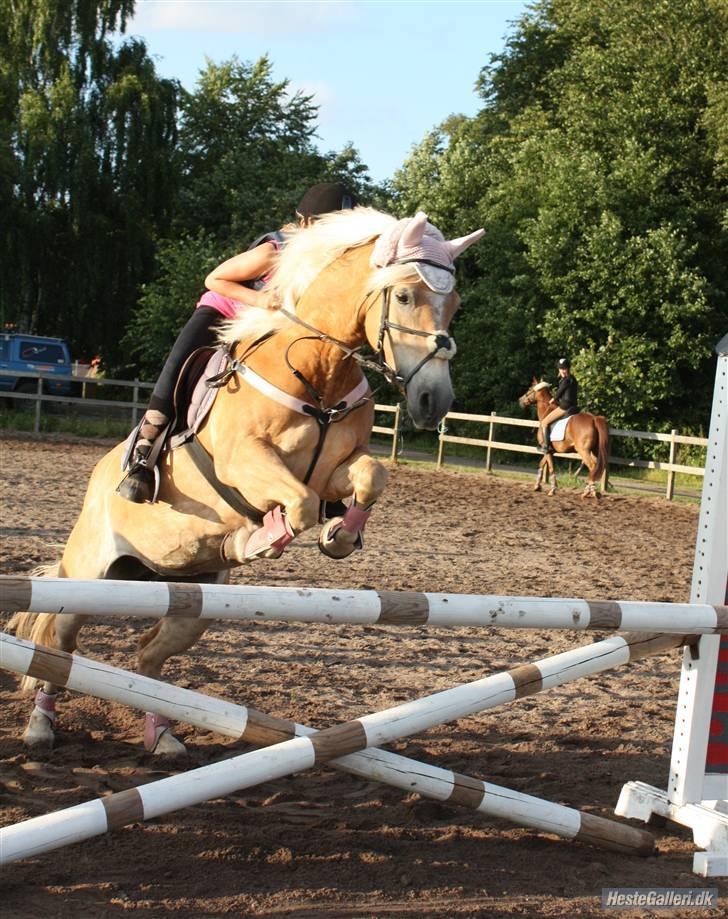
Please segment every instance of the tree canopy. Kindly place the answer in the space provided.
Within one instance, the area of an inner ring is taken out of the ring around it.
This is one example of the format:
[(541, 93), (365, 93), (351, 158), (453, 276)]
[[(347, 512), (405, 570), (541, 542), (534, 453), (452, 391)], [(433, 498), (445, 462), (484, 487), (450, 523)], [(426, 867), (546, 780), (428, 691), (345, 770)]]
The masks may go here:
[(403, 213), (423, 206), (449, 232), (463, 232), (479, 224), (487, 228), (486, 240), (474, 248), (461, 285), (466, 306), (458, 327), (462, 356), (454, 367), (460, 401), (473, 411), (506, 406), (527, 386), (532, 372), (554, 378), (554, 361), (563, 353), (571, 356), (588, 408), (605, 412), (613, 423), (635, 426), (658, 422), (690, 426), (705, 413), (712, 389), (711, 347), (725, 331), (728, 316), (726, 248), (726, 111), (728, 104), (728, 7), (716, 0), (688, 0), (678, 6), (668, 0), (648, 4), (627, 0), (607, 4), (568, 0), (542, 0), (517, 25), (502, 54), (493, 57), (477, 83), (484, 107), (474, 119), (451, 120), (425, 137), (393, 180), (396, 205)]
[(191, 91), (159, 76), (143, 40), (122, 38), (133, 0), (0, 0), (0, 203), (3, 211), (0, 304), (1, 321), (68, 338), (79, 357), (101, 352), (108, 366), (154, 378), (176, 333), (191, 312), (211, 265), (245, 248), (256, 235), (287, 223), (304, 189), (315, 182), (339, 178), (352, 185), (362, 199), (405, 216), (421, 208), (451, 237), (484, 225), (487, 237), (458, 260), (464, 309), (456, 322), (460, 351), (453, 368), (459, 407), (473, 411), (509, 411), (534, 374), (553, 377), (556, 358), (570, 355), (586, 409), (604, 412), (616, 426), (700, 428), (713, 390), (711, 347), (725, 332), (728, 315), (728, 8), (724, 0), (610, 0), (539, 0), (514, 24), (500, 54), (489, 57), (476, 80), (481, 109), (473, 118), (454, 115), (427, 133), (389, 183), (375, 187), (353, 146), (323, 154), (315, 145), (317, 109), (311, 96), (291, 92), (287, 81), (274, 79), (271, 60), (207, 62)]

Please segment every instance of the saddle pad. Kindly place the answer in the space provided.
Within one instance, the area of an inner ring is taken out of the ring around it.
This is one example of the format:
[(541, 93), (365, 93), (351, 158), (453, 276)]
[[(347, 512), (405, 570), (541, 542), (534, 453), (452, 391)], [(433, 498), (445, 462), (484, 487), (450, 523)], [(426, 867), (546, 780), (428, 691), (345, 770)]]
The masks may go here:
[(207, 363), (192, 392), (187, 409), (187, 427), (196, 433), (209, 412), (219, 391), (218, 388), (206, 388), (207, 380), (221, 372), (225, 368), (227, 361), (227, 354), (225, 350), (219, 349), (212, 354)]
[(564, 440), (567, 426), (573, 415), (567, 415), (558, 420), (551, 425), (550, 435), (549, 438), (552, 442)]

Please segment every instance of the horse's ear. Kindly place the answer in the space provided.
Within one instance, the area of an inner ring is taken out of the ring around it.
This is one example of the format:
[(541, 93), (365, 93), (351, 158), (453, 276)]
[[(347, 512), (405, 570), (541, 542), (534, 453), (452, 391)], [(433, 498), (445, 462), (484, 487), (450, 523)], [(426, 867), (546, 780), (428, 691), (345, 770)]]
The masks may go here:
[(423, 237), (427, 222), (427, 216), (423, 211), (418, 211), (403, 231), (400, 243), (400, 249), (410, 248), (419, 245)]
[(532, 377), (531, 386), (536, 386), (539, 381), (536, 376), (534, 376)]

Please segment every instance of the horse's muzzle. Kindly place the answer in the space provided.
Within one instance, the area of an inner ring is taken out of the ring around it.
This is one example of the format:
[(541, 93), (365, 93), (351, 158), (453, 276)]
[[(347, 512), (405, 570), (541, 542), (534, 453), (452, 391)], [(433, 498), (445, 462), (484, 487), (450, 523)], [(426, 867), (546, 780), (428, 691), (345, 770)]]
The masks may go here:
[(454, 393), (448, 376), (445, 382), (436, 386), (428, 385), (426, 381), (419, 382), (413, 381), (408, 389), (407, 396), (407, 404), (409, 413), (416, 427), (425, 430), (434, 430), (449, 410), (453, 401)]

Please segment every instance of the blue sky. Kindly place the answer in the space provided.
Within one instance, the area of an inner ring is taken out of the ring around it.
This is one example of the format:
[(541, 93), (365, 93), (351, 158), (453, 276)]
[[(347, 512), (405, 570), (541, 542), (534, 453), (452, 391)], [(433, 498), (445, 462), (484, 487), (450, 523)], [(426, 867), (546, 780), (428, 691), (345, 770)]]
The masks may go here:
[(319, 108), (317, 145), (323, 150), (340, 149), (351, 140), (376, 181), (390, 178), (425, 133), (453, 113), (475, 114), (481, 104), (472, 87), (491, 53), (499, 53), (510, 25), (528, 8), (524, 0), (137, 0), (136, 12), (126, 34), (143, 36), (162, 76), (177, 78), (190, 90), (207, 58), (217, 62), (236, 56), (250, 62), (267, 53), (272, 61), (275, 79), (289, 79), (292, 89), (313, 93)]

